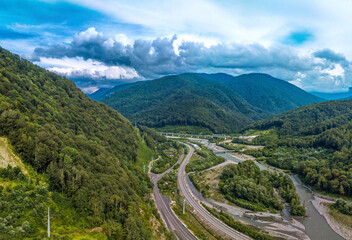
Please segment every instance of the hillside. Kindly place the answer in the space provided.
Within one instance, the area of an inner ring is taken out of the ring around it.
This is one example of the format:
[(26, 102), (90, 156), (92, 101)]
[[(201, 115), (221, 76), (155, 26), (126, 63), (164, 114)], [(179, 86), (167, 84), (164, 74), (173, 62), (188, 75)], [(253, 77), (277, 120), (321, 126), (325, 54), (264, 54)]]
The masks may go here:
[(141, 81), (137, 81), (139, 82), (127, 83), (119, 85), (118, 85), (112, 88), (102, 88), (97, 91), (93, 93), (88, 95), (88, 96), (94, 100), (99, 101), (115, 93), (134, 86), (139, 84), (143, 82)]
[(250, 127), (263, 130), (266, 129), (275, 128), (282, 139), (290, 136), (301, 136), (301, 137), (313, 135), (318, 135), (330, 130), (342, 128), (352, 120), (352, 101), (346, 100), (334, 100), (336, 101), (331, 101), (307, 105), (276, 116), (259, 122)]
[(316, 92), (309, 92), (312, 94), (320, 98), (326, 99), (329, 100), (341, 100), (350, 98), (352, 95), (351, 89), (347, 92), (340, 92), (334, 93)]
[(202, 78), (196, 74), (190, 73), (165, 77), (150, 81), (143, 82), (114, 93), (101, 101), (117, 110), (132, 121), (159, 128), (167, 126), (195, 126), (213, 132), (233, 132), (259, 119), (269, 116), (269, 113), (256, 108), (252, 106), (230, 89), (222, 84)]
[(268, 164), (285, 169), (290, 170), (299, 175), (305, 183), (312, 186), (318, 191), (322, 191), (326, 193), (352, 197), (352, 177), (351, 173), (352, 167), (352, 100), (342, 100), (338, 101), (331, 101), (307, 105), (259, 122), (247, 128), (247, 133), (253, 133), (261, 135), (254, 139), (252, 143), (261, 144), (268, 146), (260, 153), (253, 153), (257, 156), (263, 157)]
[(221, 74), (199, 74), (204, 78), (221, 83), (225, 85), (238, 94), (250, 104), (263, 110), (275, 114), (296, 108), (303, 105), (320, 102), (324, 100), (304, 91), (294, 85), (266, 74), (259, 73), (245, 74), (236, 77), (232, 77), (229, 75), (219, 73)]
[[(75, 215), (69, 216), (75, 212), (81, 217), (71, 222), (77, 226), (65, 225), (66, 219), (61, 219), (63, 225), (53, 229), (57, 237), (72, 233), (74, 227), (85, 229), (100, 227), (105, 235), (115, 239), (152, 239), (152, 226), (159, 222), (155, 216), (156, 210), (151, 200), (145, 197), (151, 192), (151, 183), (147, 175), (142, 173), (139, 153), (141, 144), (131, 123), (116, 111), (101, 103), (96, 102), (90, 99), (78, 89), (73, 82), (32, 64), (5, 50), (0, 47), (0, 135), (7, 138), (11, 144), (15, 153), (37, 173), (31, 179), (37, 179), (36, 184), (42, 185), (37, 199), (41, 212), (45, 217), (46, 202), (41, 200), (39, 195), (48, 196), (60, 195), (52, 201), (64, 202), (68, 206), (72, 206), (72, 211), (67, 210), (64, 215), (69, 219), (75, 219)], [(2, 233), (9, 239), (21, 239), (24, 233), (15, 228), (24, 224), (22, 205), (14, 204), (12, 211), (18, 215), (6, 225), (0, 225)], [(27, 221), (28, 236), (45, 237), (45, 222), (35, 224)], [(4, 191), (0, 186), (0, 191), (10, 192), (16, 190), (15, 185), (8, 186)], [(0, 194), (0, 200), (5, 201), (7, 195)], [(22, 202), (24, 197), (16, 200)], [(9, 210), (1, 208), (0, 212)], [(16, 232), (10, 232), (14, 227)], [(19, 181), (23, 180), (22, 176)]]

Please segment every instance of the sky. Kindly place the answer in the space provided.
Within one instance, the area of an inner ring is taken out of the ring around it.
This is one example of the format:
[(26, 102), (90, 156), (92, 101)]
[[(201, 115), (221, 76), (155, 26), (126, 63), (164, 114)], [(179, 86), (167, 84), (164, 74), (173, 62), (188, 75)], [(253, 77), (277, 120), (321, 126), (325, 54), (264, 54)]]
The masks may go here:
[(352, 0), (268, 0), (264, 1), (250, 0), (83, 0), (0, 0), (0, 46), (27, 59), (40, 66), (74, 80), (83, 91), (89, 93), (104, 87), (110, 87), (119, 83), (153, 79), (167, 75), (188, 72), (200, 72), (211, 73), (224, 72), (235, 76), (246, 73), (259, 72), (266, 73), (289, 82), (307, 91), (334, 92), (346, 92), (352, 85), (352, 32), (349, 27), (352, 22)]

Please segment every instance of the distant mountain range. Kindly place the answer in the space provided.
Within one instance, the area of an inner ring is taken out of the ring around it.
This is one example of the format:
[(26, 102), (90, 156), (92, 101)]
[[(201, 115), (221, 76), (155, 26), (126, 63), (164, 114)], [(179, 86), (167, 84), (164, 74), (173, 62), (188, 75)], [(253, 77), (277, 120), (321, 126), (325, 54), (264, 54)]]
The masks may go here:
[(108, 90), (102, 90), (90, 95), (93, 99), (101, 101), (117, 110), (133, 122), (137, 122), (154, 128), (167, 128), (171, 126), (175, 132), (183, 126), (191, 126), (190, 132), (208, 131), (217, 133), (224, 132), (235, 132), (248, 125), (258, 120), (266, 118), (278, 113), (311, 103), (320, 102), (324, 100), (306, 92), (299, 88), (285, 81), (260, 73), (243, 75), (236, 77), (222, 73), (216, 74), (188, 73), (184, 74), (169, 76), (149, 81), (120, 85)]
[(231, 75), (221, 74), (198, 74), (203, 77), (224, 84), (232, 90), (237, 93), (249, 103), (254, 106), (272, 113), (279, 113), (296, 108), (303, 105), (324, 101), (323, 99), (306, 92), (305, 91), (286, 81), (278, 79), (266, 74), (258, 73), (253, 73), (249, 74), (244, 74), (233, 78)]
[(94, 100), (99, 101), (111, 95), (116, 92), (126, 89), (139, 84), (143, 82), (144, 81), (139, 81), (137, 82), (131, 83), (127, 83), (120, 85), (118, 85), (112, 88), (101, 88), (97, 91), (91, 94), (88, 94), (88, 96)]
[(337, 100), (352, 99), (352, 89), (351, 89), (347, 92), (340, 92), (334, 93), (316, 92), (309, 92), (312, 94), (318, 97), (328, 100)]

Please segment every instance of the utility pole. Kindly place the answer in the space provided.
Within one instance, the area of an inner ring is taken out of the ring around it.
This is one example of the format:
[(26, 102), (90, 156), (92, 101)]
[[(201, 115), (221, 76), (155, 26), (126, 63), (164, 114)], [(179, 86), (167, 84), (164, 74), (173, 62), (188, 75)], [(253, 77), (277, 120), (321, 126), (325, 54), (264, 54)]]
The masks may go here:
[(185, 207), (186, 199), (184, 199), (183, 204), (183, 216), (185, 213)]
[(48, 226), (47, 230), (48, 238), (50, 238), (50, 209), (48, 206)]

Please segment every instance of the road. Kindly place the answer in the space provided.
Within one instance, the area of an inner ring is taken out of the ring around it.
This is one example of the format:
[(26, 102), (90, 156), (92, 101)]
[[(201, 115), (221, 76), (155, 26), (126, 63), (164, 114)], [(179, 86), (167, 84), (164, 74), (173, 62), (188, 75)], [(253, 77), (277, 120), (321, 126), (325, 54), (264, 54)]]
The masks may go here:
[(177, 237), (183, 240), (198, 240), (193, 234), (178, 218), (171, 209), (170, 206), (171, 200), (167, 197), (162, 195), (159, 190), (158, 186), (158, 182), (163, 176), (172, 171), (174, 166), (181, 163), (184, 157), (184, 153), (182, 153), (176, 164), (162, 174), (154, 174), (150, 172), (152, 162), (150, 162), (149, 167), (148, 174), (152, 181), (154, 185), (153, 191), (155, 203), (160, 214), (169, 231), (176, 233)]
[(186, 177), (185, 168), (192, 155), (194, 151), (193, 147), (187, 144), (185, 144), (189, 149), (188, 153), (181, 165), (178, 172), (178, 185), (181, 193), (185, 198), (187, 203), (198, 213), (201, 218), (205, 220), (212, 226), (219, 231), (232, 238), (238, 240), (250, 240), (251, 238), (235, 230), (227, 225), (207, 211), (200, 203), (200, 202), (192, 193), (187, 183)]

